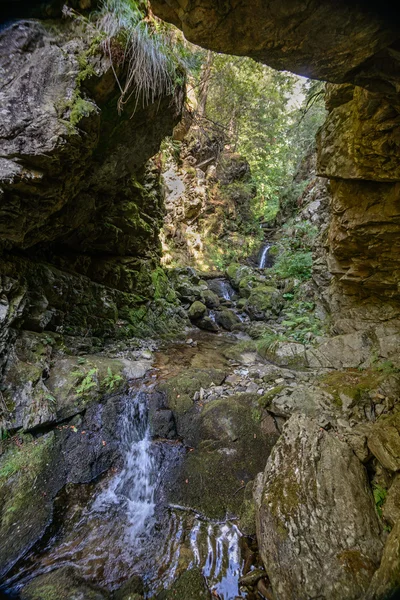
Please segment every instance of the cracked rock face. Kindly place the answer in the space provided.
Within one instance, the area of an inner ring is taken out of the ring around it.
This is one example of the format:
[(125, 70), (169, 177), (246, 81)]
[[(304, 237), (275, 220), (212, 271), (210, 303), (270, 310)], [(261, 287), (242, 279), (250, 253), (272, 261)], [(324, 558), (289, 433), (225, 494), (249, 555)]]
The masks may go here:
[[(387, 88), (391, 87), (390, 74), (381, 72), (383, 63), (380, 53), (399, 37), (390, 7), (365, 7), (342, 1), (336, 2), (329, 0), (305, 2), (294, 0), (283, 2), (279, 0), (253, 0), (245, 2), (238, 0), (219, 1), (207, 0), (151, 0), (152, 8), (157, 15), (181, 28), (188, 40), (216, 51), (249, 56), (278, 69), (285, 69), (310, 77), (337, 82), (353, 80), (357, 77), (369, 78), (365, 64), (370, 62), (369, 71), (374, 66), (374, 78), (386, 80), (382, 85)], [(387, 58), (385, 68), (390, 69), (391, 63)]]
[(378, 566), (382, 551), (381, 531), (364, 467), (346, 443), (319, 427), (316, 421), (303, 415), (293, 415), (284, 427), (282, 435), (273, 449), (264, 472), (259, 475), (255, 488), (255, 496), (257, 516), (257, 532), (262, 558), (273, 587), (277, 600), (320, 598), (328, 600), (357, 599), (364, 597), (374, 572)]

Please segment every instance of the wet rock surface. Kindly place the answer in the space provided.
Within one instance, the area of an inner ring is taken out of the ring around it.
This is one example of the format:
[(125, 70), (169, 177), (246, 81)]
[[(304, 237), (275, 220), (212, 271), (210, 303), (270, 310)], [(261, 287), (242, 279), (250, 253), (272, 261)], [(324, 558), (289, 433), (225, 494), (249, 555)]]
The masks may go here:
[(295, 597), (301, 599), (318, 595), (322, 598), (361, 598), (366, 593), (373, 573), (379, 564), (382, 551), (381, 530), (368, 484), (365, 470), (346, 443), (320, 428), (316, 421), (302, 415), (291, 417), (273, 451), (264, 472), (258, 478), (255, 491), (257, 519), (257, 530), (261, 553), (277, 598)]

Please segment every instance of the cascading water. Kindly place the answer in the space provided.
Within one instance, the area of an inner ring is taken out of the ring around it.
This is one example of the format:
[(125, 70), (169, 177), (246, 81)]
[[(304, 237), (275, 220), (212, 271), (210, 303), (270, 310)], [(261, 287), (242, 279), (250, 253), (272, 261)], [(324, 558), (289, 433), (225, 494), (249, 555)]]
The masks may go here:
[(260, 254), (258, 267), (259, 269), (263, 269), (266, 267), (268, 258), (268, 254), (270, 247), (271, 249), (271, 244), (267, 243), (262, 248)]
[(225, 300), (231, 300), (231, 298), (234, 292), (230, 285), (225, 281), (221, 281), (221, 289), (222, 295)]
[[(139, 389), (115, 398), (115, 406), (120, 416), (118, 434), (123, 466), (116, 472), (109, 472), (85, 492), (85, 486), (72, 486), (61, 501), (60, 523), (42, 545), (31, 552), (14, 572), (6, 583), (6, 588), (16, 594), (32, 577), (72, 564), (77, 568), (82, 577), (112, 591), (133, 575), (138, 574), (143, 578), (146, 590), (145, 598), (154, 598), (163, 590), (168, 589), (184, 570), (194, 567), (201, 569), (209, 587), (221, 600), (230, 600), (249, 597), (239, 588), (239, 577), (244, 565), (241, 555), (241, 534), (233, 521), (215, 522), (191, 509), (168, 504), (168, 489), (175, 481), (175, 469), (179, 470), (186, 449), (176, 441), (152, 440), (149, 419), (148, 403), (155, 381), (146, 380)], [(181, 364), (181, 344), (175, 360)], [(185, 352), (192, 352), (191, 348), (184, 347)]]
[(106, 511), (110, 505), (123, 505), (126, 510), (128, 525), (128, 534), (132, 543), (136, 543), (154, 515), (155, 505), (154, 497), (157, 479), (156, 461), (151, 452), (151, 440), (146, 395), (142, 392), (138, 392), (132, 397), (128, 396), (126, 400), (126, 407), (121, 425), (121, 449), (124, 456), (124, 465), (121, 471), (114, 477), (109, 486), (95, 501), (93, 511)]

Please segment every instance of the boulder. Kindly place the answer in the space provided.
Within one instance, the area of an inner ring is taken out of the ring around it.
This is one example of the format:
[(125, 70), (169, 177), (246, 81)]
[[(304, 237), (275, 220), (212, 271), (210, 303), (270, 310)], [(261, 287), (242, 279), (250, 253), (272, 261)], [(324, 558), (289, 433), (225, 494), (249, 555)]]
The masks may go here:
[[(210, 518), (224, 518), (228, 515), (242, 516), (244, 523), (251, 529), (252, 512), (249, 496), (246, 492), (246, 484), (253, 480), (263, 467), (272, 447), (278, 438), (278, 431), (266, 413), (260, 410), (257, 393), (244, 393), (205, 402), (196, 415), (196, 424), (197, 438), (192, 438), (194, 450), (187, 453), (175, 485), (171, 486), (170, 499), (173, 503), (191, 507)], [(268, 426), (264, 427), (264, 419), (268, 419)]]
[(244, 277), (254, 277), (254, 271), (249, 267), (245, 265), (242, 265), (238, 263), (232, 263), (226, 270), (226, 274), (231, 284), (234, 288), (238, 290), (240, 282)]
[(224, 309), (224, 310), (216, 312), (216, 322), (224, 329), (228, 331), (232, 331), (239, 322), (240, 324), (240, 320), (234, 311), (229, 309)]
[(282, 435), (273, 449), (264, 472), (258, 476), (255, 488), (255, 496), (257, 516), (257, 536), (261, 555), (277, 600), (292, 598), (303, 600), (316, 597), (326, 600), (355, 600), (364, 597), (372, 576), (379, 564), (382, 551), (381, 531), (365, 469), (347, 445), (335, 436), (321, 429), (316, 421), (302, 415), (293, 415), (284, 427)]
[(252, 320), (263, 320), (278, 315), (283, 305), (283, 301), (281, 293), (274, 287), (266, 285), (258, 285), (251, 290), (244, 308), (246, 312)]
[(199, 301), (195, 301), (190, 307), (188, 313), (189, 318), (194, 321), (201, 319), (201, 318), (206, 316), (208, 311), (206, 305)]
[(207, 331), (214, 332), (218, 332), (219, 329), (217, 323), (209, 316), (205, 316), (195, 321), (196, 326)]
[(193, 566), (192, 568), (183, 573), (168, 591), (160, 593), (156, 600), (176, 600), (180, 599), (191, 600), (211, 600), (212, 596), (208, 588), (204, 577), (200, 569)]
[(62, 568), (40, 575), (27, 584), (21, 591), (21, 600), (77, 600), (83, 598), (86, 600), (109, 600), (110, 596), (106, 590), (101, 590), (92, 585), (79, 576), (77, 569), (70, 567), (62, 567)]
[(166, 406), (172, 410), (176, 424), (177, 431), (178, 435), (182, 437), (187, 444), (192, 444), (199, 438), (198, 421), (198, 412), (194, 399), (195, 393), (207, 388), (212, 384), (219, 385), (224, 381), (226, 374), (223, 370), (210, 368), (208, 369), (200, 369), (190, 368), (179, 374), (158, 386), (158, 391), (164, 395)]
[(144, 594), (144, 587), (142, 578), (138, 575), (134, 575), (117, 590), (113, 595), (113, 600), (139, 600), (143, 598)]
[(215, 309), (219, 307), (220, 303), (219, 296), (210, 289), (207, 290), (204, 290), (203, 295), (205, 305), (210, 309)]

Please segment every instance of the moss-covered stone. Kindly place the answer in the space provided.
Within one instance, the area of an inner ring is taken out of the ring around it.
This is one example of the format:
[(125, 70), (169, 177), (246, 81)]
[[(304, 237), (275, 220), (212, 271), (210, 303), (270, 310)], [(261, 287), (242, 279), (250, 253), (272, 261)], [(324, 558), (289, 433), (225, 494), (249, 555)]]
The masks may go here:
[(224, 310), (216, 312), (216, 320), (219, 325), (228, 331), (232, 331), (240, 322), (240, 320), (234, 311), (229, 309), (224, 309)]
[(205, 405), (197, 417), (197, 429), (199, 433), (194, 451), (187, 454), (183, 467), (176, 484), (171, 491), (171, 498), (173, 502), (189, 506), (212, 518), (221, 518), (227, 515), (239, 515), (245, 496), (244, 490), (247, 483), (252, 480), (263, 467), (271, 449), (278, 435), (264, 435), (259, 419), (254, 418), (255, 411), (258, 407), (258, 396), (254, 394), (240, 394), (235, 396), (213, 400)]
[(211, 600), (212, 596), (206, 584), (204, 576), (199, 568), (191, 568), (181, 575), (177, 581), (173, 584), (172, 588), (165, 593), (161, 593), (156, 600)]
[(110, 596), (107, 591), (96, 588), (79, 576), (77, 570), (72, 567), (64, 567), (36, 577), (23, 588), (21, 592), (21, 600), (77, 600), (77, 598), (83, 598), (86, 600), (108, 600)]
[(188, 313), (189, 318), (195, 321), (202, 318), (206, 316), (208, 311), (206, 305), (199, 301), (195, 301), (190, 307)]

